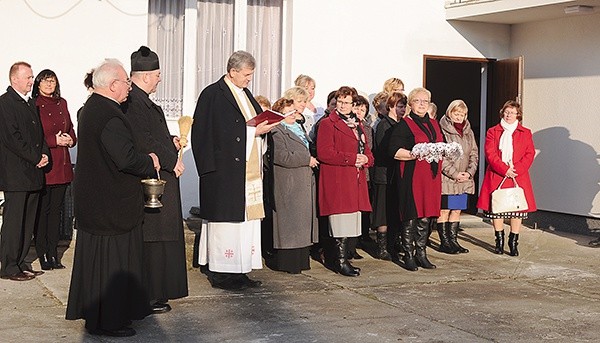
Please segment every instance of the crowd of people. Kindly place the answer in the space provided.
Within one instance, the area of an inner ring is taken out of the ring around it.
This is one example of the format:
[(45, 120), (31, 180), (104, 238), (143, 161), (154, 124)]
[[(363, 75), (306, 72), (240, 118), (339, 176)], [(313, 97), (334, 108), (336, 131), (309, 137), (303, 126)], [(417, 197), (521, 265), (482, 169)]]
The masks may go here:
[[(311, 257), (342, 276), (359, 277), (362, 271), (350, 262), (363, 257), (356, 250), (358, 245), (378, 259), (397, 262), (409, 271), (437, 268), (426, 255), (432, 230), (439, 232), (439, 251), (449, 255), (470, 252), (459, 244), (460, 215), (476, 192), (479, 149), (468, 119), (468, 105), (460, 99), (453, 100), (439, 119), (430, 91), (418, 86), (405, 95), (404, 83), (398, 78), (390, 78), (371, 102), (376, 115), (370, 115), (370, 101), (353, 87), (343, 86), (328, 95), (326, 108), (314, 101), (316, 81), (308, 75), (299, 75), (293, 86), (272, 102), (261, 96), (254, 97), (248, 88), (257, 63), (250, 53), (237, 50), (227, 61), (226, 74), (200, 92), (193, 118), (191, 146), (199, 179), (199, 215), (202, 220), (195, 262), (213, 287), (232, 291), (261, 287), (263, 282), (249, 278), (248, 273), (265, 265), (274, 270), (295, 274), (310, 269)], [(51, 270), (65, 268), (57, 251), (60, 217), (66, 189), (72, 183), (77, 233), (66, 319), (84, 319), (86, 329), (93, 335), (134, 336), (131, 321), (172, 310), (167, 301), (188, 296), (185, 250), (179, 179), (185, 170), (180, 153), (187, 141), (169, 132), (163, 110), (150, 99), (162, 78), (158, 55), (144, 45), (132, 53), (129, 75), (119, 61), (108, 58), (86, 75), (84, 84), (91, 94), (77, 114), (77, 137), (56, 73), (46, 68), (34, 79), (31, 65), (19, 61), (10, 68), (10, 86), (0, 98), (0, 187), (6, 194), (0, 246), (0, 278), (24, 282)], [(510, 221), (509, 254), (516, 257), (521, 221), (536, 207), (528, 171), (535, 154), (531, 131), (521, 125), (522, 111), (519, 102), (507, 101), (499, 112), (500, 123), (488, 130), (484, 148), (487, 166), (477, 205), (494, 224), (496, 253), (504, 254), (504, 220)], [(525, 211), (494, 213), (490, 195), (498, 188), (517, 184), (524, 189), (528, 207)], [(161, 208), (146, 208), (140, 180), (148, 178), (166, 180)], [(461, 154), (426, 159), (415, 147), (449, 143), (458, 144)], [(283, 114), (279, 121), (247, 123), (267, 109)], [(33, 238), (41, 269), (37, 272), (25, 258)], [(69, 149), (78, 144), (76, 172), (71, 164)]]

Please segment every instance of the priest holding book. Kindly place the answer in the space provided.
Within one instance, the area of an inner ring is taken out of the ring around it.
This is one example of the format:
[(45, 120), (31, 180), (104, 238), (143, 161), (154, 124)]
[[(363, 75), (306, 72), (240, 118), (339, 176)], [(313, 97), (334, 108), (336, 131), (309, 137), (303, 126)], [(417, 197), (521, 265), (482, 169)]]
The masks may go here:
[(244, 51), (237, 51), (232, 54), (227, 63), (227, 73), (216, 82), (205, 88), (200, 94), (195, 111), (191, 138), (192, 148), (200, 181), (200, 215), (203, 220), (199, 253), (198, 259), (203, 271), (213, 287), (230, 290), (260, 287), (261, 281), (251, 280), (246, 274), (253, 269), (262, 269), (261, 244), (261, 221), (265, 216), (263, 200), (262, 165), (262, 156), (266, 148), (263, 138), (277, 123), (270, 124), (266, 121), (250, 127), (245, 123), (263, 111), (247, 87), (253, 76), (256, 63), (252, 55)]

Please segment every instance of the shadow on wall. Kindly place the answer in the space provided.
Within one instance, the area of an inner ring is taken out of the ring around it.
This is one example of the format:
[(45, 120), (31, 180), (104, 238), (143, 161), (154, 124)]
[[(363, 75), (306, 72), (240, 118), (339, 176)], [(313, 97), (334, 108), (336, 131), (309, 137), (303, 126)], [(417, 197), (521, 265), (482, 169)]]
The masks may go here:
[[(183, 154), (183, 162), (186, 169), (180, 179), (182, 210), (183, 217), (184, 219), (190, 216), (189, 210), (190, 212), (191, 207), (199, 205), (199, 184), (198, 175), (191, 147), (191, 141)], [(187, 136), (191, 138), (191, 134)]]
[[(599, 155), (590, 145), (570, 138), (570, 133), (565, 127), (551, 127), (535, 132), (533, 137), (536, 148), (539, 152), (535, 159), (530, 171), (538, 208), (543, 210), (531, 215), (525, 224), (544, 229), (563, 231), (589, 235), (591, 231), (600, 230), (600, 219), (590, 217), (600, 215), (600, 213), (593, 213), (593, 201), (600, 191), (600, 166), (598, 162)], [(563, 213), (572, 213), (577, 215), (568, 215)]]

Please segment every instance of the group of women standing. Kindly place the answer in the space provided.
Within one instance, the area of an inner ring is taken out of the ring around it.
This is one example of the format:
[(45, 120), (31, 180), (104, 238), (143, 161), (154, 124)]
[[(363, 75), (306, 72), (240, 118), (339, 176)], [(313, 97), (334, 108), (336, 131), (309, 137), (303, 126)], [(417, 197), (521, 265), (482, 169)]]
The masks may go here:
[[(335, 106), (316, 122), (311, 133), (305, 127), (307, 110), (314, 94), (314, 80), (305, 75), (303, 86), (291, 88), (273, 106), (273, 110), (290, 114), (270, 134), (272, 138), (274, 187), (273, 192), (273, 235), (274, 257), (267, 262), (273, 269), (294, 273), (309, 269), (309, 248), (319, 241), (318, 216), (325, 217), (327, 236), (320, 243), (327, 251), (324, 263), (334, 271), (344, 276), (359, 276), (361, 271), (350, 263), (353, 253), (353, 241), (360, 235), (364, 212), (372, 212), (369, 225), (377, 232), (375, 258), (387, 260), (398, 259), (401, 251), (403, 266), (408, 270), (437, 268), (428, 258), (427, 249), (430, 233), (436, 229), (440, 237), (439, 251), (448, 254), (469, 253), (458, 241), (461, 211), (467, 209), (469, 196), (476, 194), (475, 178), (479, 160), (479, 152), (474, 133), (467, 118), (468, 108), (464, 101), (458, 99), (451, 102), (445, 114), (438, 121), (430, 115), (431, 94), (426, 88), (417, 88), (404, 96), (404, 86), (399, 79), (390, 79), (375, 106), (380, 116), (372, 129), (356, 106), (362, 104), (356, 89), (344, 86), (331, 94)], [(531, 132), (518, 123), (522, 115), (519, 103), (508, 101), (500, 111), (501, 123), (489, 129), (486, 139), (485, 154), (488, 163), (477, 207), (484, 209), (484, 215), (493, 219), (496, 236), (496, 253), (503, 253), (504, 238), (503, 219), (510, 219), (511, 231), (509, 238), (510, 255), (518, 255), (517, 244), (520, 224), (527, 212), (493, 213), (490, 206), (492, 193), (504, 178), (514, 179), (525, 190), (530, 212), (536, 209), (528, 173), (534, 154)], [(462, 147), (462, 155), (437, 161), (419, 158), (412, 150), (418, 143), (456, 142)], [(371, 192), (368, 185), (368, 177), (372, 185)]]

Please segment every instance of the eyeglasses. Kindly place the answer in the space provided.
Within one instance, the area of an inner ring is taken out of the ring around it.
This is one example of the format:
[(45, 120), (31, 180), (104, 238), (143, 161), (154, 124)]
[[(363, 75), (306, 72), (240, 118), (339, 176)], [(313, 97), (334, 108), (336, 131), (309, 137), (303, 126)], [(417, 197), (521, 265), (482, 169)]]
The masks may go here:
[(429, 100), (421, 99), (413, 99), (412, 102), (414, 103), (418, 103), (426, 105), (427, 105), (431, 102)]
[(518, 112), (514, 111), (515, 112), (506, 110), (503, 113), (503, 114), (508, 115), (518, 115)]
[(114, 81), (124, 82), (125, 83), (129, 86), (133, 85), (132, 84), (132, 83), (131, 79), (128, 78), (127, 80), (123, 80), (115, 79)]
[(57, 80), (56, 79), (46, 78), (47, 79), (43, 79), (39, 82), (41, 83), (56, 84), (57, 82)]
[(351, 105), (354, 103), (352, 102), (337, 100), (337, 102), (335, 103), (342, 105)]

